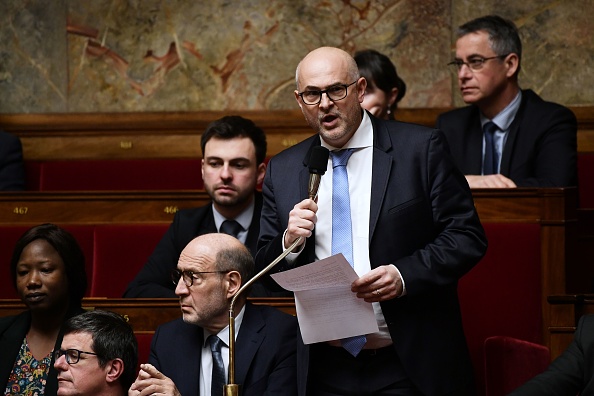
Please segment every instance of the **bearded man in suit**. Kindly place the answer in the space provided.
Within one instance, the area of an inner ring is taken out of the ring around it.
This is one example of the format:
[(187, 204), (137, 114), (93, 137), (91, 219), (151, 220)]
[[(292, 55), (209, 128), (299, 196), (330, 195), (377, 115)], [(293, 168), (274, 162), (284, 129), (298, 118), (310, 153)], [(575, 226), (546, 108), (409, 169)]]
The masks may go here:
[[(203, 207), (183, 209), (176, 213), (172, 223), (144, 266), (127, 287), (123, 297), (136, 298), (175, 298), (174, 286), (170, 281), (170, 273), (176, 266), (181, 252), (189, 242), (198, 236), (209, 233), (222, 232), (235, 236), (255, 255), (259, 231), (260, 214), (262, 205), (262, 194), (255, 189), (262, 182), (266, 169), (265, 159), (267, 146), (266, 137), (263, 130), (255, 125), (252, 121), (239, 116), (226, 116), (209, 124), (201, 137), (202, 161), (202, 175), (206, 191), (213, 201)], [(260, 285), (256, 284), (252, 290), (254, 296), (268, 295)]]

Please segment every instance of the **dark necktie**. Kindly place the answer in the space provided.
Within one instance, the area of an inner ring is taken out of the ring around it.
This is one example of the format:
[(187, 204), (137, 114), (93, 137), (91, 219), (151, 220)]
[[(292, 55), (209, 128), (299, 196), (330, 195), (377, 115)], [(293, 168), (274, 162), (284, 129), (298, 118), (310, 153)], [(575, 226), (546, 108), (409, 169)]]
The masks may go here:
[(239, 232), (243, 230), (242, 226), (236, 221), (234, 220), (226, 220), (221, 224), (220, 231), (221, 233), (225, 233), (234, 237), (237, 238), (239, 234)]
[(494, 135), (498, 128), (494, 123), (489, 121), (485, 124), (483, 128), (485, 140), (485, 150), (483, 164), (483, 175), (489, 175), (498, 173), (498, 156), (495, 145), (494, 139)]
[(226, 382), (225, 378), (224, 365), (221, 352), (222, 342), (217, 335), (210, 335), (207, 340), (209, 342), (212, 354), (213, 367), (212, 368), (211, 396), (222, 396), (223, 392)]
[[(352, 230), (349, 189), (348, 176), (346, 166), (349, 159), (353, 152), (352, 150), (339, 150), (341, 151), (331, 152), (333, 171), (332, 200), (332, 255), (342, 253), (352, 267), (354, 265), (353, 255)], [(356, 357), (366, 343), (366, 337), (363, 335), (341, 339), (341, 345), (350, 353)]]

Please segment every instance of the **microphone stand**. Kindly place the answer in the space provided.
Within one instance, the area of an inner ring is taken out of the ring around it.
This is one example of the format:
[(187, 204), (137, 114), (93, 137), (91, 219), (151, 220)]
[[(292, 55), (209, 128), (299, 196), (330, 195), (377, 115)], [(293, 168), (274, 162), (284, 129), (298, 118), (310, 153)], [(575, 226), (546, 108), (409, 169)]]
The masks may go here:
[[(297, 246), (303, 241), (304, 237), (299, 237), (273, 261), (244, 284), (232, 298), (229, 307), (229, 355), (228, 382), (225, 386), (223, 396), (239, 396), (239, 385), (235, 383), (235, 322), (234, 305), (237, 298), (241, 293), (271, 269), (289, 254)], [(309, 193), (309, 198), (313, 200), (317, 199), (317, 193), (322, 174), (311, 173), (310, 176), (308, 189)]]

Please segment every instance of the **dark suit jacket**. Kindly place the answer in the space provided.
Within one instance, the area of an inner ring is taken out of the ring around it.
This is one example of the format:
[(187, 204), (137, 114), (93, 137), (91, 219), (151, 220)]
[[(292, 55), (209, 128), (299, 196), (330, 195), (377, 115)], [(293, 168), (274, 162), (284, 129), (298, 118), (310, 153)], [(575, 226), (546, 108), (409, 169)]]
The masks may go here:
[[(12, 370), (24, 338), (28, 331), (31, 323), (31, 316), (30, 311), (26, 311), (18, 315), (0, 318), (0, 392), (4, 392), (7, 384), (8, 378)], [(52, 364), (49, 371), (45, 388), (45, 395), (51, 396), (55, 396), (58, 390), (57, 371), (53, 365), (53, 355), (52, 358)], [(60, 331), (53, 350), (57, 350), (61, 346), (63, 335)], [(80, 307), (72, 310), (72, 313), (67, 314), (67, 318), (83, 312)]]
[[(295, 356), (297, 327), (295, 318), (272, 307), (248, 305), (236, 340), (235, 361), (235, 382), (240, 385), (240, 396), (252, 396), (275, 395), (282, 396), (296, 395), (296, 360)], [(149, 362), (174, 382), (183, 396), (199, 395), (201, 349), (204, 343), (203, 331), (201, 327), (185, 323), (181, 318), (158, 327), (152, 340)]]
[(22, 148), (19, 138), (15, 136), (0, 130), (0, 191), (16, 191), (25, 189), (25, 175), (23, 159)]
[[(400, 270), (406, 285), (407, 296), (380, 303), (382, 308), (396, 351), (412, 381), (425, 395), (462, 394), (461, 389), (472, 385), (472, 371), (462, 326), (457, 293), (457, 280), (473, 267), (486, 252), (486, 239), (473, 204), (471, 193), (463, 176), (456, 168), (448, 152), (445, 139), (440, 131), (405, 123), (380, 120), (370, 115), (373, 126), (374, 136), (369, 248), (371, 268), (392, 263)], [(311, 148), (321, 143), (316, 135), (272, 158), (269, 164), (263, 187), (264, 200), (257, 266), (261, 267), (270, 262), (281, 253), (282, 235), (287, 226), (289, 214), (294, 205), (307, 197), (309, 173), (306, 164)], [(304, 394), (307, 379), (308, 349), (298, 348), (298, 383), (300, 395)], [(315, 230), (297, 261), (298, 266), (314, 261)], [(272, 270), (277, 271), (288, 269), (288, 264), (284, 261)]]
[[(200, 235), (217, 232), (212, 209), (212, 202), (202, 207), (198, 208), (180, 210), (175, 214), (173, 222), (155, 249), (145, 265), (130, 284), (125, 292), (123, 297), (134, 298), (175, 298), (175, 287), (171, 280), (170, 272), (176, 268), (180, 254), (189, 242)], [(259, 226), (262, 203), (262, 196), (261, 192), (256, 192), (253, 218), (246, 240), (246, 247), (255, 255), (259, 231)], [(255, 284), (251, 295), (261, 295), (263, 289)]]
[(560, 357), (554, 360), (545, 372), (535, 377), (519, 388), (512, 392), (509, 396), (574, 396), (578, 394), (582, 396), (594, 395), (594, 315), (587, 315), (580, 319), (573, 341)]
[[(544, 101), (531, 90), (524, 90), (520, 107), (511, 125), (501, 160), (500, 173), (514, 181), (518, 187), (552, 187), (577, 186), (577, 122), (575, 116), (569, 109), (557, 104)], [(443, 130), (449, 143), (452, 156), (464, 175), (482, 175), (482, 150), (483, 134), (480, 122), (480, 112), (476, 106), (468, 106), (442, 114), (438, 117), (437, 128)]]

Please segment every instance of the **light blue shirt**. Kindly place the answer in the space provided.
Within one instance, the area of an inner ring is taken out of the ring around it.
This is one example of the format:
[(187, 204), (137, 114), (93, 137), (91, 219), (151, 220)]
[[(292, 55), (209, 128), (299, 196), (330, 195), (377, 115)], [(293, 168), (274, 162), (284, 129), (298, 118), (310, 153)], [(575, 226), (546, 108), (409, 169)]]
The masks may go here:
[[(501, 161), (503, 152), (509, 133), (511, 125), (520, 107), (522, 94), (520, 90), (515, 98), (498, 114), (491, 120), (481, 114), (480, 119), (482, 129), (486, 123), (491, 121), (500, 129), (494, 133), (494, 143), (498, 156), (497, 173), (500, 173)], [(484, 159), (485, 147), (485, 140), (483, 135), (483, 157)]]

